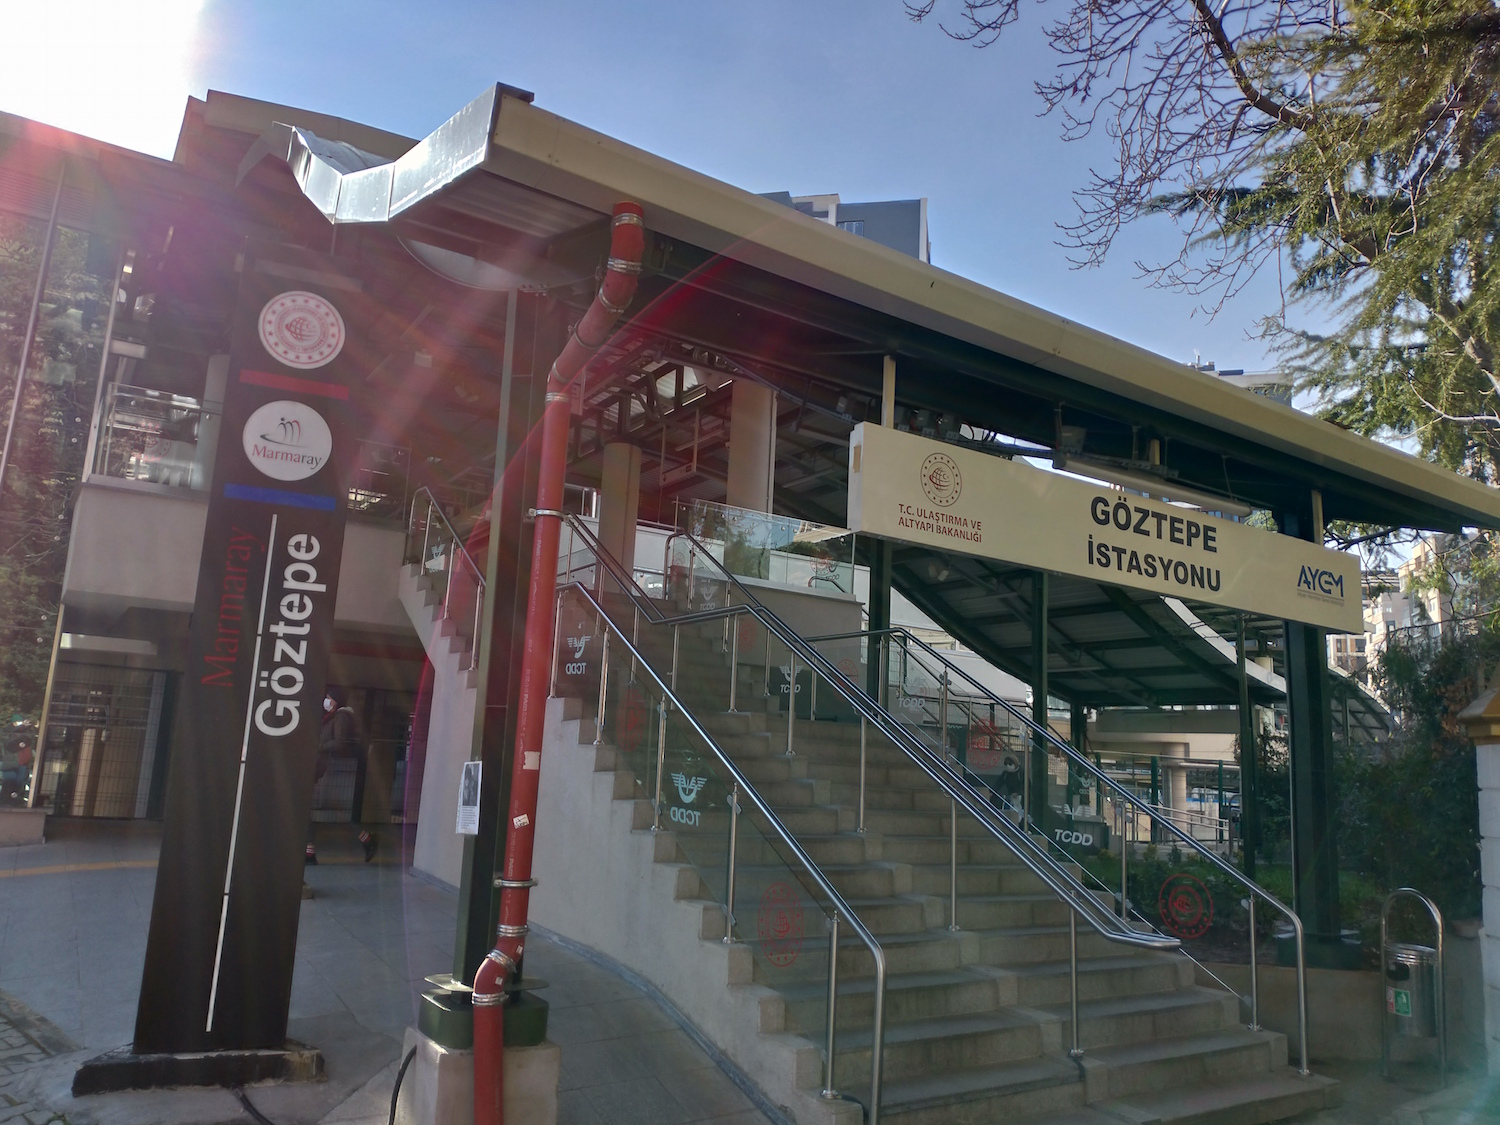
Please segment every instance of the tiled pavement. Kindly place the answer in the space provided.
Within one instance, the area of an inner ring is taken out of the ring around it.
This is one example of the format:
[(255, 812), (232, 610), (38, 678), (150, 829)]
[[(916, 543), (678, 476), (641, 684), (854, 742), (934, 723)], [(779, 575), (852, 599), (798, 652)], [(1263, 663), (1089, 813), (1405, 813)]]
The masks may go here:
[(15, 1089), (13, 1080), (25, 1069), (55, 1055), (75, 1050), (76, 1046), (28, 1009), (0, 993), (0, 1125), (44, 1125), (61, 1120), (60, 1115), (37, 1106)]
[[(0, 1125), (58, 1120), (50, 1111), (7, 1098), (11, 1075), (56, 1053), (113, 1048), (130, 1040), (160, 837), (152, 825), (67, 824), (50, 827), (48, 844), (0, 850)], [(549, 1036), (563, 1048), (558, 1125), (698, 1125), (765, 1125), (767, 1119), (662, 1007), (614, 972), (554, 943), (534, 938), (528, 951), (528, 974), (551, 981)], [(290, 1014), (294, 1020), (341, 1018), (388, 1040), (392, 1058), (406, 1027), (411, 1024), (424, 976), (450, 966), (457, 900), (451, 894), (405, 874), (393, 840), (387, 839), (376, 863), (365, 867), (342, 831), (318, 837), (321, 864), (306, 873), (316, 896), (303, 904)], [(323, 1120), (344, 1125), (385, 1125), (395, 1063)], [(6, 995), (20, 1001), (6, 1020)], [(43, 1018), (32, 1023), (35, 1034), (25, 1032), (30, 1012)], [(290, 1087), (275, 1091), (277, 1103), (293, 1093)]]

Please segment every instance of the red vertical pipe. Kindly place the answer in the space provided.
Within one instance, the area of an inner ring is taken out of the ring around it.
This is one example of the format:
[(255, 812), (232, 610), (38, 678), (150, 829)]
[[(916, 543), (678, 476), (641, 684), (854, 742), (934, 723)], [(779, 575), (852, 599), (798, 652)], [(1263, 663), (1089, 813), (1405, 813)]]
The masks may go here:
[(540, 761), (552, 657), (556, 576), (564, 487), (569, 414), (567, 386), (606, 341), (634, 295), (644, 247), (643, 211), (636, 203), (622, 202), (614, 208), (609, 261), (599, 291), (549, 372), (540, 448), (536, 516), (509, 808), (496, 945), (476, 973), (473, 989), (475, 1092), (475, 1125), (500, 1125), (503, 1121), (503, 1007), (505, 979), (518, 972), (527, 926)]

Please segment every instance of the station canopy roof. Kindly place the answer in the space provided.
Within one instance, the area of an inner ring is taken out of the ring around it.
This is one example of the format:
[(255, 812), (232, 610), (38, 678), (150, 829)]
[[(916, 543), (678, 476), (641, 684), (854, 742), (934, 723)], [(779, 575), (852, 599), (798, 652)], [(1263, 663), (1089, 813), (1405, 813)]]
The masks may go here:
[[(750, 377), (779, 391), (776, 509), (833, 525), (845, 522), (848, 433), (856, 422), (880, 418), (883, 356), (896, 358), (898, 426), (1006, 456), (1035, 455), (1074, 471), (1225, 511), (1276, 510), (1320, 492), (1324, 519), (1423, 529), (1500, 528), (1500, 492), (1064, 318), (547, 112), (525, 92), (497, 84), (419, 142), (296, 110), (211, 93), (203, 118), (265, 125), (239, 161), (240, 181), (289, 172), (302, 196), (332, 224), (383, 225), (424, 267), (471, 289), (544, 291), (581, 309), (591, 297), (606, 250), (608, 213), (620, 199), (642, 204), (649, 240), (641, 286), (627, 325), (586, 372), (582, 414), (574, 418), (574, 474), (597, 480), (600, 450), (606, 441), (631, 440), (644, 450), (643, 491), (671, 499), (724, 498), (729, 382)], [(1219, 644), (1192, 607), (1120, 588), (1057, 576), (1049, 608), (1051, 693), (1094, 706), (1233, 704), (1238, 693), (1236, 664), (1223, 652), (1224, 617), (1217, 615)], [(898, 545), (895, 578), (903, 593), (966, 643), (1008, 671), (1030, 680), (1030, 585), (1023, 567)], [(1274, 671), (1251, 679), (1258, 703), (1281, 695)]]

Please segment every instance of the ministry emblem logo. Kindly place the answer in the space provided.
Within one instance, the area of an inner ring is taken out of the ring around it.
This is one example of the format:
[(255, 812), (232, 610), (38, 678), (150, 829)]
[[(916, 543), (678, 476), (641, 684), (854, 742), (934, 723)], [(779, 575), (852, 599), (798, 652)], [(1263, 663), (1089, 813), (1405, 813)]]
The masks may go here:
[(962, 491), (962, 477), (957, 463), (945, 453), (937, 452), (928, 456), (923, 462), (920, 473), (923, 490), (928, 500), (939, 507), (949, 507), (958, 500)]
[(261, 342), (268, 352), (285, 365), (300, 369), (311, 369), (324, 366), (338, 356), (346, 339), (345, 325), (338, 311), (330, 302), (316, 294), (304, 291), (289, 291), (276, 296), (264, 306), (260, 314), (258, 326)]

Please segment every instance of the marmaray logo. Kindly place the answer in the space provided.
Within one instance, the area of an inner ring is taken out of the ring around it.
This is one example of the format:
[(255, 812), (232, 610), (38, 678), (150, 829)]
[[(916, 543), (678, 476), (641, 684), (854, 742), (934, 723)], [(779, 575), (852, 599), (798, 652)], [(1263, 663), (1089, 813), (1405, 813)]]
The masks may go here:
[(1328, 570), (1302, 564), (1296, 584), (1299, 592), (1305, 591), (1326, 598), (1335, 598), (1341, 602), (1345, 596), (1343, 576)]
[(287, 481), (303, 480), (315, 474), (328, 460), (332, 447), (331, 431), (322, 416), (310, 406), (293, 400), (277, 400), (263, 405), (251, 414), (242, 431), (243, 448), (249, 461), (262, 474), (276, 480)]

